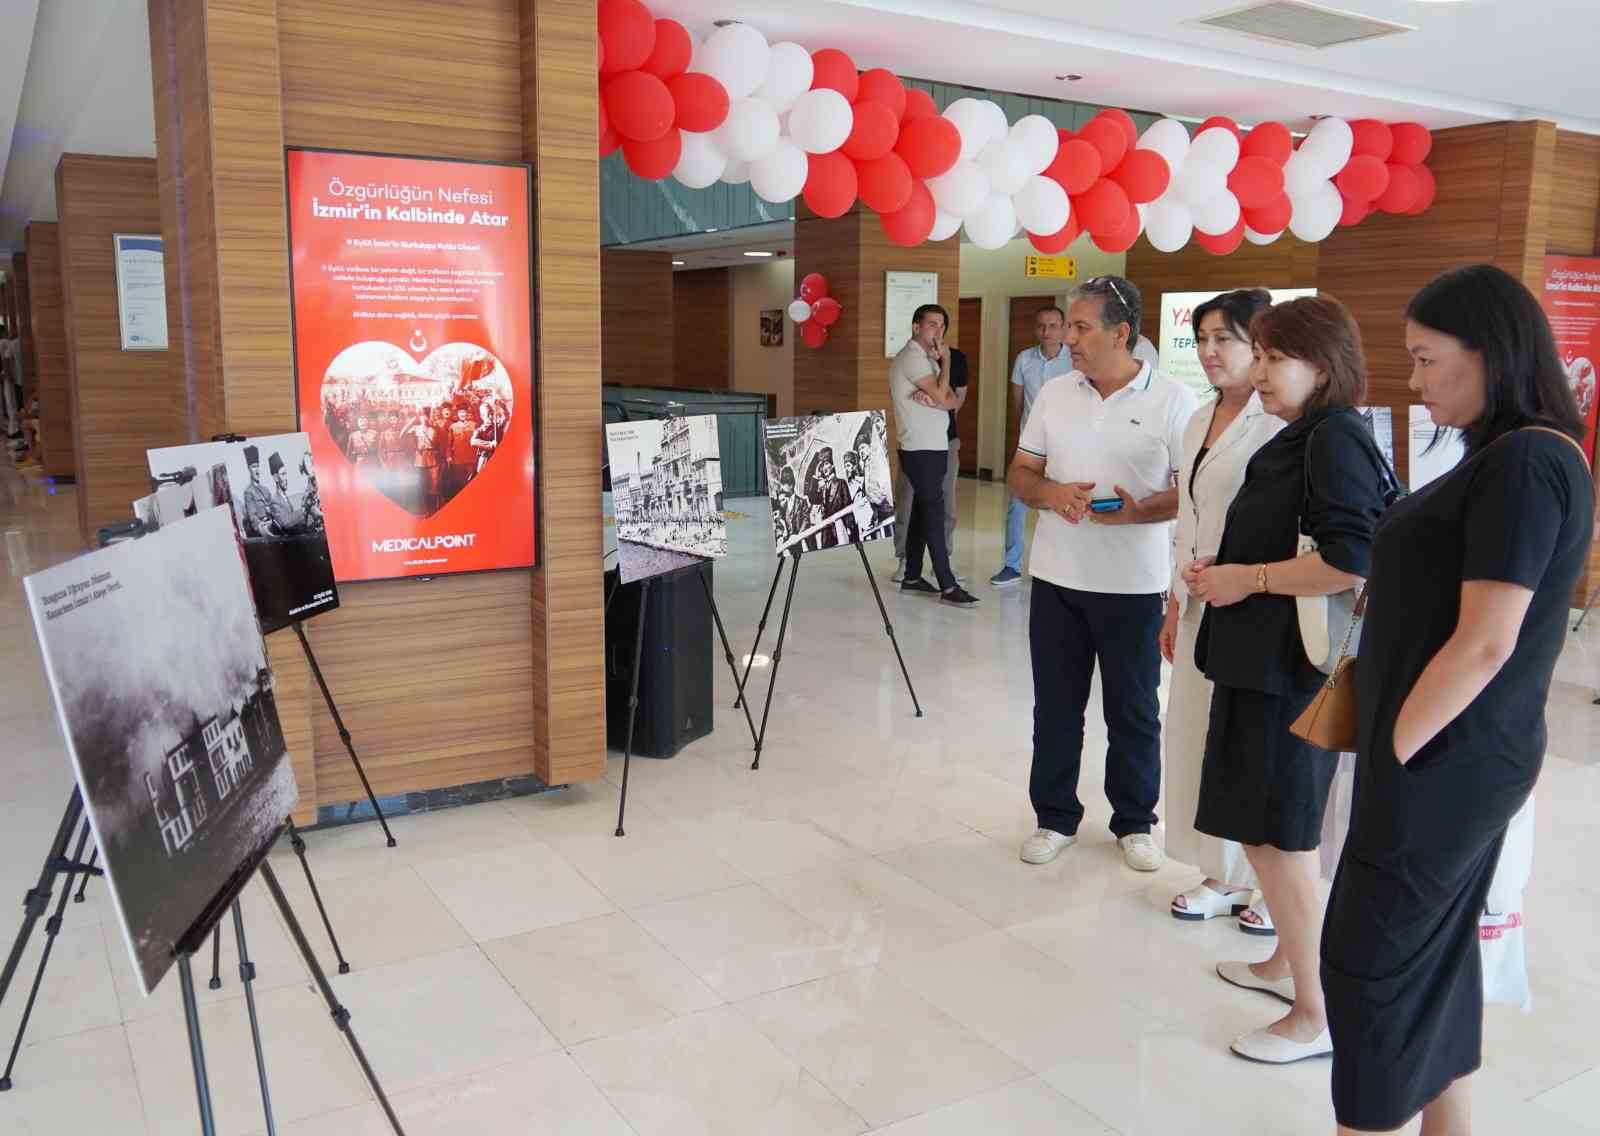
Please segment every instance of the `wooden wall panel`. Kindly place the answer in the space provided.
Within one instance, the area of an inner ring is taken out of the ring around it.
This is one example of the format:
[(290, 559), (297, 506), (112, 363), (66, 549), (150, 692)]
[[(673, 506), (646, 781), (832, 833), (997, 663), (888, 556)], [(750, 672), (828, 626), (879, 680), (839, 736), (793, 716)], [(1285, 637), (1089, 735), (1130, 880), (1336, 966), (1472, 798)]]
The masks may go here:
[(1247, 242), (1233, 253), (1221, 258), (1208, 253), (1192, 242), (1176, 253), (1160, 253), (1142, 236), (1127, 254), (1126, 276), (1140, 288), (1145, 303), (1141, 332), (1153, 342), (1158, 342), (1160, 322), (1159, 304), (1162, 293), (1230, 290), (1253, 287), (1277, 288), (1316, 287), (1318, 279), (1318, 246), (1300, 241), (1287, 233), (1269, 246), (1257, 246)]
[(542, 558), (531, 579), (533, 714), (542, 727), (535, 735), (535, 770), (549, 784), (602, 778), (605, 771), (604, 627), (601, 566), (603, 550), (600, 516), (601, 265), (599, 231), (596, 43), (592, 0), (520, 0), (522, 154), (535, 165), (535, 252), (540, 409)]
[(604, 382), (632, 386), (674, 386), (676, 338), (675, 287), (670, 252), (605, 249), (599, 252), (601, 331), (600, 362)]
[[(671, 385), (696, 389), (725, 390), (730, 387), (731, 329), (730, 268), (705, 269), (672, 273), (673, 303), (667, 330), (673, 342), (673, 380)], [(646, 335), (654, 340), (658, 333), (653, 327)]]
[(1544, 262), (1551, 218), (1551, 199), (1557, 132), (1553, 123), (1533, 121), (1506, 125), (1506, 157), (1502, 168), (1500, 224), (1494, 262), (1518, 278), (1537, 295), (1542, 290)]
[(32, 371), (39, 404), (40, 458), (45, 474), (58, 478), (76, 477), (73, 425), (71, 415), (71, 387), (62, 284), (60, 238), (57, 224), (33, 222), (25, 230), (25, 247), (29, 265), (30, 328), (34, 354)]
[(1575, 255), (1593, 255), (1600, 251), (1600, 136), (1561, 131), (1557, 133), (1551, 189), (1551, 211), (1547, 242), (1548, 252)]
[(19, 319), (18, 328), (23, 360), (25, 396), (31, 398), (37, 387), (37, 364), (32, 319), (28, 261), (25, 251), (12, 254), (11, 271)]

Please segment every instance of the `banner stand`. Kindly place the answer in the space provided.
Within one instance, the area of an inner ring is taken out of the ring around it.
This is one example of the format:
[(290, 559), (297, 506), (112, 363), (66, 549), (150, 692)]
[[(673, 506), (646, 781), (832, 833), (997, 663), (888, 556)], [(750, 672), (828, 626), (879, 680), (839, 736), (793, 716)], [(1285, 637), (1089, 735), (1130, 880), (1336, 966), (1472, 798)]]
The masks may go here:
[[(781, 554), (765, 606), (759, 621), (757, 636), (747, 660), (744, 676), (739, 682), (736, 706), (745, 703), (744, 693), (751, 667), (763, 633), (784, 567), (785, 556), (792, 556), (792, 565), (773, 658), (772, 676), (769, 682), (759, 731), (756, 737), (752, 770), (759, 769), (770, 712), (801, 558), (805, 553), (797, 552)], [(885, 632), (893, 649), (914, 704), (916, 718), (924, 716), (888, 613), (861, 543), (855, 543), (856, 549), (882, 618)]]

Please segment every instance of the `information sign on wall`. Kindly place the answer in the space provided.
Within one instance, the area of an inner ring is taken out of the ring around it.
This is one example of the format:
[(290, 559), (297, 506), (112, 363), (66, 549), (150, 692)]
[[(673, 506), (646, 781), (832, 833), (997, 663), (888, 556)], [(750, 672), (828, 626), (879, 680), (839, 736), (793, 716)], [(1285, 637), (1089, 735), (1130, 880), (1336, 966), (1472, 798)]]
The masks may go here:
[(1592, 464), (1595, 458), (1597, 417), (1600, 413), (1600, 322), (1600, 258), (1568, 256), (1546, 256), (1542, 302), (1556, 338), (1558, 351), (1587, 428), (1583, 447)]
[(885, 357), (892, 357), (900, 351), (911, 337), (913, 315), (920, 305), (938, 303), (938, 273), (887, 271), (885, 293)]
[(1070, 280), (1076, 278), (1076, 260), (1072, 257), (1029, 255), (1025, 257), (1025, 275), (1030, 278), (1052, 278)]
[[(1204, 400), (1211, 398), (1213, 391), (1198, 357), (1192, 320), (1193, 308), (1219, 295), (1221, 290), (1199, 292), (1164, 293), (1161, 298), (1158, 350), (1160, 371), (1168, 378), (1188, 385)], [(1317, 294), (1314, 288), (1270, 290), (1274, 303)]]
[(530, 232), (530, 169), (525, 166), (291, 148), (287, 160), (299, 427), (310, 434), (335, 574), (339, 581), (422, 576), (531, 566), (535, 561), (536, 503)]
[(115, 234), (113, 238), (121, 346), (121, 350), (166, 350), (169, 343), (168, 332), (162, 236), (153, 234)]

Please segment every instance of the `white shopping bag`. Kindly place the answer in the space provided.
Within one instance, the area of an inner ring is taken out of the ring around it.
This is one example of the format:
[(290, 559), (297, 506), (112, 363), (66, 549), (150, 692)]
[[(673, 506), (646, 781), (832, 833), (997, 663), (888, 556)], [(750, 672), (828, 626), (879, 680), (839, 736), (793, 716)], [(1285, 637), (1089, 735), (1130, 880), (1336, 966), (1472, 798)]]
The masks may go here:
[(1526, 962), (1526, 932), (1523, 911), (1523, 895), (1531, 874), (1534, 827), (1534, 801), (1531, 795), (1509, 825), (1479, 925), (1479, 939), (1486, 1004), (1509, 1004), (1530, 1013), (1532, 1005)]

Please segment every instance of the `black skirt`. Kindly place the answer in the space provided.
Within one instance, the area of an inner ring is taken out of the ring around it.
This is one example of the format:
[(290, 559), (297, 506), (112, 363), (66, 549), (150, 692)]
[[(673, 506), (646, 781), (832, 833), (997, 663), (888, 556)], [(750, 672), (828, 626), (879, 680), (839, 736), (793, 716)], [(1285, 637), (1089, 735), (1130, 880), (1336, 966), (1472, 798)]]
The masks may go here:
[(1317, 693), (1274, 695), (1217, 683), (1214, 687), (1195, 826), (1198, 831), (1247, 845), (1269, 845), (1285, 851), (1314, 851), (1320, 844), (1325, 810), (1339, 756), (1322, 750), (1289, 733), (1289, 728)]

